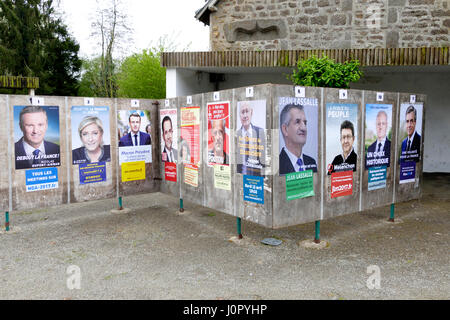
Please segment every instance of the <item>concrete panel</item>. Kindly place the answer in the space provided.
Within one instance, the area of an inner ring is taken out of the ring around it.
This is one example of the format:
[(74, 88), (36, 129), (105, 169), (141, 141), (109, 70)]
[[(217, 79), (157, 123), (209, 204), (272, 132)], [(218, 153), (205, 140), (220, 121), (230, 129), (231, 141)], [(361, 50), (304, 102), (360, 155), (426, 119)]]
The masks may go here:
[(67, 124), (66, 120), (67, 116), (65, 98), (61, 97), (42, 96), (38, 97), (44, 99), (43, 106), (59, 106), (60, 146), (60, 161), (61, 165), (56, 167), (58, 174), (58, 188), (54, 189), (29, 192), (26, 191), (26, 169), (15, 170), (14, 137), (14, 106), (23, 106), (30, 105), (30, 97), (25, 95), (20, 96), (10, 96), (9, 106), (9, 122), (11, 130), (10, 138), (11, 148), (11, 153), (9, 156), (11, 161), (12, 187), (12, 210), (22, 210), (53, 206), (62, 204), (68, 202), (68, 178), (67, 167), (70, 156), (67, 151), (68, 149), (68, 142), (65, 132), (67, 132)]
[[(357, 159), (356, 172), (353, 172), (353, 186), (352, 195), (344, 196), (335, 198), (331, 198), (331, 176), (326, 173), (328, 162), (323, 166), (324, 178), (325, 176), (324, 183), (323, 196), (324, 200), (323, 211), (323, 215), (322, 219), (326, 219), (358, 211), (360, 210), (360, 187), (363, 153), (361, 149), (362, 127), (362, 91), (358, 90), (347, 90), (348, 95), (347, 99), (340, 99), (339, 93), (339, 89), (329, 88), (324, 89), (324, 100), (323, 104), (324, 110), (322, 121), (324, 121), (324, 127), (323, 139), (325, 154), (326, 156), (327, 144), (327, 130), (329, 130), (329, 125), (327, 124), (326, 105), (328, 103), (351, 104), (356, 104), (358, 112), (357, 119), (358, 125), (354, 127), (357, 139), (354, 143), (353, 147), (358, 149), (357, 152)], [(336, 137), (335, 143), (339, 143), (339, 131)]]
[(8, 104), (9, 104), (9, 96), (5, 95), (0, 95), (0, 110), (2, 110), (3, 117), (0, 120), (0, 143), (7, 152), (0, 152), (0, 162), (2, 165), (0, 169), (0, 211), (9, 211), (10, 180), (11, 163), (9, 155), (13, 153), (13, 145), (10, 141), (9, 126), (9, 114), (11, 109)]
[(390, 204), (393, 202), (393, 194), (394, 190), (395, 176), (398, 171), (395, 166), (396, 162), (397, 123), (398, 123), (397, 113), (398, 105), (398, 93), (386, 92), (383, 93), (383, 101), (377, 101), (377, 91), (364, 91), (364, 101), (362, 107), (363, 114), (362, 118), (365, 123), (366, 119), (366, 104), (388, 104), (392, 105), (392, 120), (390, 123), (392, 128), (390, 158), (390, 165), (387, 169), (386, 176), (386, 188), (368, 191), (368, 171), (365, 167), (365, 162), (366, 158), (364, 142), (366, 138), (366, 132), (365, 128), (367, 124), (363, 126), (363, 139), (361, 139), (361, 147), (363, 151), (362, 168), (361, 194), (361, 209), (365, 210)]
[[(139, 107), (133, 107), (131, 104), (131, 99), (117, 99), (117, 110), (116, 114), (121, 110), (149, 110), (150, 112), (152, 146), (152, 163), (145, 163), (145, 180), (122, 182), (122, 174), (121, 167), (117, 161), (118, 168), (117, 173), (119, 189), (119, 196), (133, 195), (141, 193), (147, 193), (158, 192), (160, 188), (160, 180), (155, 178), (160, 178), (160, 173), (159, 140), (154, 141), (154, 137), (159, 136), (158, 115), (158, 105), (156, 101), (143, 99), (139, 100)], [(115, 133), (118, 132), (117, 127), (117, 118), (115, 124)], [(117, 154), (115, 159), (119, 160), (119, 155)], [(116, 146), (118, 146), (118, 141), (116, 141)], [(117, 148), (117, 153), (119, 148)]]
[(272, 115), (273, 117), (273, 142), (272, 146), (273, 180), (273, 227), (276, 228), (319, 220), (321, 217), (321, 198), (322, 182), (324, 170), (322, 165), (323, 161), (323, 154), (322, 150), (323, 137), (321, 133), (323, 117), (321, 116), (323, 107), (322, 98), (322, 88), (305, 87), (305, 98), (317, 99), (318, 110), (317, 111), (317, 127), (308, 127), (307, 140), (305, 147), (314, 135), (318, 137), (317, 144), (317, 172), (313, 173), (314, 192), (315, 196), (287, 201), (286, 194), (286, 175), (280, 176), (279, 171), (280, 164), (279, 160), (280, 150), (280, 112), (279, 97), (295, 97), (294, 86), (290, 85), (277, 85), (273, 87), (272, 99), (273, 109)]
[[(198, 167), (198, 186), (196, 187), (185, 183), (185, 165), (180, 161), (178, 168), (180, 175), (180, 198), (200, 205), (205, 205), (205, 189), (204, 172), (203, 168), (206, 164), (203, 160), (207, 149), (203, 148), (204, 136), (206, 132), (205, 125), (207, 126), (207, 123), (203, 120), (205, 119), (203, 115), (207, 113), (206, 106), (203, 101), (203, 94), (198, 94), (190, 97), (191, 101), (187, 102), (187, 97), (179, 97), (179, 107), (178, 111), (180, 115), (180, 127), (181, 129), (181, 108), (186, 107), (200, 107), (200, 126), (199, 149), (200, 155)], [(181, 144), (181, 131), (180, 129), (179, 138)], [(192, 158), (192, 150), (190, 150), (191, 156)]]
[(246, 87), (242, 88), (238, 88), (234, 90), (234, 101), (232, 105), (232, 129), (232, 137), (234, 148), (234, 153), (233, 169), (237, 171), (237, 166), (243, 163), (239, 149), (239, 137), (238, 133), (241, 128), (241, 122), (238, 107), (238, 102), (249, 101), (265, 100), (266, 110), (266, 114), (260, 115), (258, 110), (253, 110), (252, 120), (251, 124), (262, 128), (262, 125), (257, 122), (265, 119), (264, 137), (260, 138), (265, 140), (264, 161), (266, 167), (263, 173), (264, 177), (264, 204), (254, 203), (255, 202), (244, 201), (243, 174), (234, 170), (234, 201), (235, 215), (249, 221), (268, 227), (272, 227), (273, 223), (273, 203), (272, 205), (273, 179), (272, 172), (270, 164), (272, 163), (272, 149), (273, 139), (272, 134), (273, 130), (272, 115), (272, 85), (257, 85), (249, 88), (253, 88), (253, 97), (247, 97)]
[[(401, 148), (401, 141), (397, 138), (397, 153), (398, 155), (396, 160), (397, 172), (395, 179), (396, 184), (395, 187), (395, 203), (407, 201), (414, 199), (419, 199), (421, 196), (421, 188), (423, 180), (424, 144), (425, 139), (426, 139), (424, 135), (425, 131), (426, 105), (426, 95), (421, 94), (409, 93), (400, 93), (399, 98), (398, 119), (401, 120), (400, 112), (400, 108), (401, 104), (410, 102), (411, 95), (416, 95), (416, 103), (423, 103), (422, 127), (421, 131), (422, 135), (420, 161), (416, 163), (415, 172), (415, 181), (411, 183), (400, 184), (400, 166), (399, 155)], [(400, 134), (400, 127), (403, 124), (398, 121), (398, 127), (397, 129)]]

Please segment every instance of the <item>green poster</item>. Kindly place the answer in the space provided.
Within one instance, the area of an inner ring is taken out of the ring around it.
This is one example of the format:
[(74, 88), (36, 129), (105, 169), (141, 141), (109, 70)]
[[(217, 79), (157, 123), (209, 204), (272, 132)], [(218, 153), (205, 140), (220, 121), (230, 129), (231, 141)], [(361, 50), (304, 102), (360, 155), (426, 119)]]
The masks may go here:
[(287, 201), (288, 201), (300, 198), (310, 197), (315, 195), (314, 191), (313, 178), (313, 170), (306, 170), (308, 171), (296, 172), (286, 174), (286, 191)]

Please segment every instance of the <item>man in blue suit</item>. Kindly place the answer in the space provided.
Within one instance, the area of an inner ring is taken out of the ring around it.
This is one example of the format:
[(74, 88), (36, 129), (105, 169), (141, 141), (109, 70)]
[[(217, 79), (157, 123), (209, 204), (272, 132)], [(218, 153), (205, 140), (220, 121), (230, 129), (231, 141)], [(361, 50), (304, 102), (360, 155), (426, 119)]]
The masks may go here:
[(385, 111), (382, 110), (378, 112), (376, 119), (376, 128), (377, 140), (370, 145), (367, 150), (366, 159), (366, 168), (377, 166), (390, 166), (390, 153), (391, 143), (387, 136), (388, 119), (387, 115)]
[(421, 137), (417, 131), (415, 130), (417, 118), (417, 112), (414, 106), (410, 105), (406, 111), (406, 130), (408, 136), (404, 139), (402, 143), (401, 150), (400, 162), (404, 163), (405, 162), (419, 162), (420, 160)]
[(140, 131), (141, 119), (140, 114), (134, 113), (129, 116), (130, 133), (122, 137), (119, 142), (119, 147), (129, 146), (150, 145), (151, 141), (150, 135), (144, 132)]
[(60, 166), (60, 146), (54, 143), (44, 140), (48, 125), (48, 119), (46, 111), (39, 106), (27, 106), (20, 111), (19, 124), (20, 128), (24, 136), (15, 143), (15, 161), (16, 169), (24, 169), (45, 167)]

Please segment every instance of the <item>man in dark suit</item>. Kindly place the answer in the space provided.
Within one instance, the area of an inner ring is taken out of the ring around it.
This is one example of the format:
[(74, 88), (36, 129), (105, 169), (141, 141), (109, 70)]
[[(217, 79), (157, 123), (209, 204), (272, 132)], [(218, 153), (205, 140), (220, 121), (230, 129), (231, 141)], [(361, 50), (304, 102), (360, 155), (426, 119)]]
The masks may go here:
[(354, 131), (354, 126), (352, 122), (346, 120), (341, 123), (340, 132), (340, 139), (343, 152), (335, 157), (331, 165), (328, 169), (328, 175), (334, 172), (347, 171), (356, 171), (357, 159), (357, 155), (354, 151), (353, 145), (355, 140)]
[(408, 136), (404, 139), (402, 143), (401, 150), (400, 162), (419, 162), (420, 160), (421, 137), (416, 131), (417, 112), (414, 106), (410, 105), (406, 111), (406, 129)]
[(280, 153), (279, 158), (279, 170), (280, 174), (284, 174), (294, 172), (310, 170), (317, 173), (317, 165), (315, 159), (303, 153), (303, 148), (306, 143), (307, 137), (307, 120), (303, 105), (288, 104), (283, 109), (280, 115), (280, 128), (285, 142), (285, 146)]
[(23, 133), (23, 137), (18, 140), (15, 144), (15, 161), (16, 169), (24, 169), (45, 167), (60, 166), (60, 146), (51, 142), (44, 140), (48, 125), (48, 119), (46, 111), (39, 106), (27, 106), (20, 111), (19, 124), (20, 128)]
[(265, 160), (265, 150), (266, 146), (264, 129), (256, 126), (251, 123), (253, 114), (253, 107), (249, 101), (238, 102), (238, 109), (241, 127), (237, 132), (238, 144), (238, 154), (239, 154), (237, 166), (237, 172), (248, 175), (259, 176), (264, 175), (263, 171)]
[(140, 131), (141, 119), (140, 114), (134, 113), (129, 116), (130, 133), (122, 137), (119, 142), (119, 147), (128, 146), (151, 145), (151, 140), (150, 135), (144, 132)]
[(170, 117), (169, 116), (165, 116), (162, 121), (161, 123), (162, 133), (162, 137), (164, 142), (164, 146), (162, 152), (162, 162), (176, 162), (178, 154), (176, 149), (172, 148), (173, 138), (173, 130), (172, 121)]
[(371, 144), (368, 148), (366, 156), (366, 168), (377, 166), (390, 166), (390, 150), (391, 144), (390, 140), (386, 136), (388, 124), (388, 119), (387, 115), (385, 111), (382, 110), (378, 112), (376, 119), (376, 126), (377, 140)]

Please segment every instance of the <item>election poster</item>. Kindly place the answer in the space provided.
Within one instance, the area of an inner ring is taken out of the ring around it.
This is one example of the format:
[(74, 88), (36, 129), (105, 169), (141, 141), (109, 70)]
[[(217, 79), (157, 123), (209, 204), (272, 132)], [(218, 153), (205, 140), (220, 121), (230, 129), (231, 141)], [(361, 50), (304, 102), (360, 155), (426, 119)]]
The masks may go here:
[(180, 139), (179, 154), (181, 161), (185, 164), (189, 164), (198, 165), (200, 161), (200, 106), (193, 106), (191, 107), (182, 107), (180, 110), (181, 123), (180, 124), (181, 128)]
[(280, 176), (294, 172), (300, 172), (310, 170), (317, 173), (318, 145), (318, 99), (314, 98), (306, 98), (280, 97), (279, 102), (280, 131), (279, 138), (279, 172)]
[(331, 198), (335, 198), (340, 197), (352, 195), (353, 187), (353, 171), (341, 171), (339, 172), (333, 172), (331, 175)]
[(162, 162), (176, 163), (178, 158), (177, 141), (178, 134), (177, 125), (177, 109), (160, 109), (161, 148), (161, 156)]
[(229, 152), (230, 144), (229, 140), (230, 132), (229, 114), (230, 106), (230, 101), (225, 102), (207, 103), (208, 137), (208, 153), (207, 157), (209, 166), (213, 166), (215, 164), (226, 165), (230, 165), (230, 156)]
[(383, 166), (390, 167), (391, 144), (392, 138), (392, 105), (388, 104), (366, 104), (365, 131), (365, 168), (378, 167)]
[(216, 189), (220, 189), (224, 190), (231, 191), (231, 171), (230, 166), (226, 165), (220, 165), (216, 164), (212, 167), (214, 167), (214, 186)]
[(184, 183), (194, 187), (198, 187), (198, 184), (199, 170), (198, 166), (190, 164), (185, 164), (184, 171)]
[(177, 163), (165, 161), (167, 162), (164, 162), (165, 174), (165, 179), (166, 181), (177, 182), (177, 165), (175, 164)]
[(237, 105), (236, 132), (238, 148), (237, 168), (237, 172), (245, 175), (258, 176), (264, 175), (266, 148), (266, 136), (265, 132), (266, 128), (266, 100), (256, 100), (254, 101), (239, 101)]
[(71, 109), (72, 161), (73, 165), (103, 162), (111, 162), (111, 157), (110, 143), (111, 141), (109, 117), (109, 106), (72, 106)]
[(311, 170), (305, 170), (307, 171), (287, 173), (285, 176), (286, 178), (286, 197), (287, 201), (290, 201), (296, 199), (314, 196), (313, 171)]
[(151, 130), (150, 111), (146, 110), (119, 110), (117, 113), (118, 138), (119, 154), (119, 164), (121, 165), (125, 162), (134, 162), (143, 161), (146, 163), (152, 163), (152, 145)]
[(264, 204), (264, 178), (259, 176), (255, 176), (243, 175), (243, 187), (244, 201), (247, 201), (260, 204)]
[(135, 162), (124, 162), (121, 167), (122, 178), (122, 182), (136, 181), (141, 180), (145, 180), (146, 176), (145, 167), (145, 161), (137, 161)]
[(60, 151), (60, 141), (59, 106), (34, 106), (14, 106), (13, 112), (14, 126), (14, 138), (15, 166), (16, 170), (60, 166), (61, 162)]
[(58, 171), (56, 167), (49, 167), (51, 168), (35, 169), (25, 171), (26, 185), (26, 192), (43, 191), (43, 190), (58, 189)]
[(90, 163), (80, 164), (79, 167), (79, 178), (80, 184), (85, 184), (101, 182), (106, 181), (106, 163), (104, 162), (98, 162), (96, 163)]
[(327, 171), (328, 175), (337, 172), (351, 171), (353, 172), (357, 170), (358, 136), (357, 132), (358, 128), (358, 104), (328, 103), (326, 105), (326, 157)]

